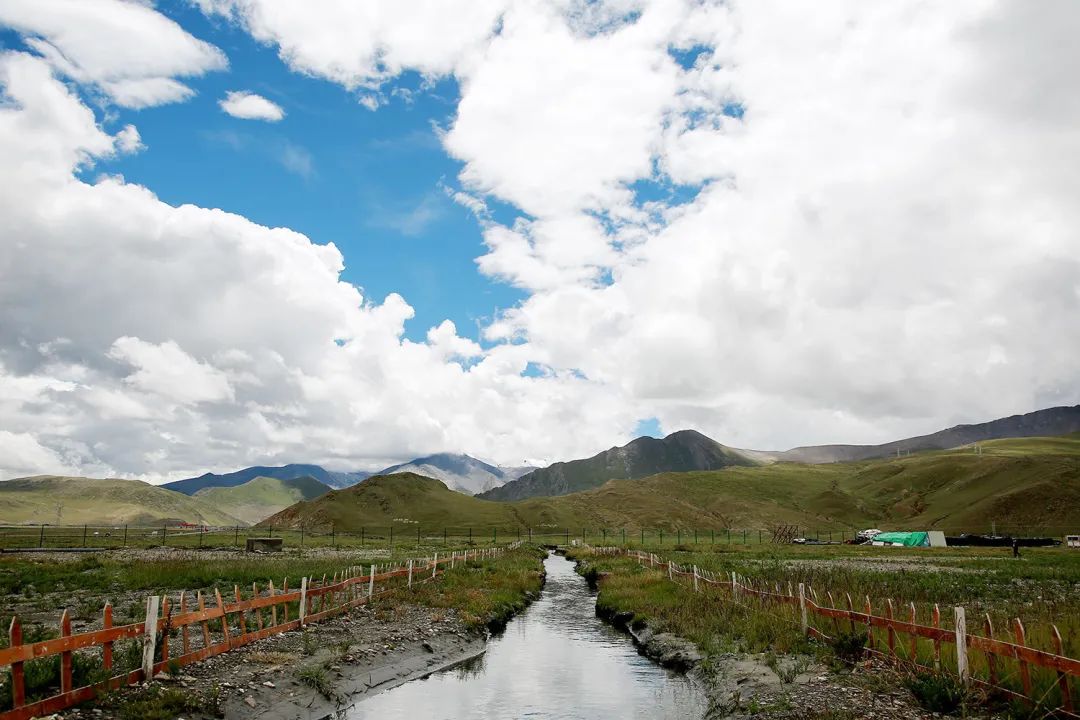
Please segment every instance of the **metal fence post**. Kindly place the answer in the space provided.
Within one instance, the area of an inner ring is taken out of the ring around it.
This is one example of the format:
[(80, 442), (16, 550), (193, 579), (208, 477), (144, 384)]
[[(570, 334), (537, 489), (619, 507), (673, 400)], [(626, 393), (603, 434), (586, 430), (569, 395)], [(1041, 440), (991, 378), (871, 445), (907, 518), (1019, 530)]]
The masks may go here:
[(163, 546), (167, 545), (167, 524), (163, 525), (162, 536), (162, 544)]
[(44, 539), (45, 527), (43, 523), (40, 528), (39, 547), (44, 547)]
[(83, 547), (86, 547), (87, 539), (87, 526), (88, 525), (84, 524), (84, 528), (83, 539), (82, 543)]

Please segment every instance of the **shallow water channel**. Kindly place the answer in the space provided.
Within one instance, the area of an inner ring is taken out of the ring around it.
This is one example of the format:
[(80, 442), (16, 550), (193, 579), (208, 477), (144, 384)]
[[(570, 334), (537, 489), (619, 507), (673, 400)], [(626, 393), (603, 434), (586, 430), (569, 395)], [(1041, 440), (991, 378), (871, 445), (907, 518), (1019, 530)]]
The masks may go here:
[(702, 718), (706, 708), (703, 694), (685, 677), (664, 669), (637, 653), (629, 638), (595, 617), (595, 596), (569, 560), (551, 554), (545, 561), (547, 580), (541, 596), (521, 615), (510, 622), (502, 635), (491, 640), (485, 654), (467, 664), (408, 683), (365, 700), (347, 712), (349, 720), (516, 718), (539, 719)]

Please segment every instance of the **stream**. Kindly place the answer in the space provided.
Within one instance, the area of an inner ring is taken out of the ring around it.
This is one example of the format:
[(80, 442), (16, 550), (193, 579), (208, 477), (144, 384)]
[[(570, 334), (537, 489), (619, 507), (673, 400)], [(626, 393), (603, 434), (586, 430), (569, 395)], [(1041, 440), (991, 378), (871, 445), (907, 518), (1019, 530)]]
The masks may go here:
[(625, 718), (702, 718), (706, 710), (705, 695), (684, 676), (662, 668), (638, 654), (629, 637), (608, 626), (595, 616), (595, 596), (569, 560), (553, 554), (544, 561), (547, 577), (541, 596), (524, 613), (510, 621), (503, 634), (490, 640), (486, 654), (468, 663), (423, 679), (409, 682), (360, 702), (344, 715), (350, 720), (517, 718), (573, 720)]

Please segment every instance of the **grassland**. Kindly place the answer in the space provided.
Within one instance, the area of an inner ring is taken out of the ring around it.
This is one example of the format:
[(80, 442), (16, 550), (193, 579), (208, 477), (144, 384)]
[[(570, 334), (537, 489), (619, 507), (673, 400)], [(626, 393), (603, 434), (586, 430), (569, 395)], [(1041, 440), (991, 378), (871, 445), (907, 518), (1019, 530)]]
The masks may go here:
[(246, 524), (255, 524), (272, 515), (298, 502), (314, 499), (328, 492), (331, 488), (310, 477), (303, 477), (284, 480), (270, 477), (257, 477), (239, 486), (205, 488), (195, 493), (194, 499), (218, 509)]
[[(301, 576), (330, 577), (349, 565), (377, 561), (381, 564), (404, 559), (406, 553), (365, 557), (358, 553), (320, 553), (298, 556), (249, 558), (231, 553), (192, 553), (177, 557), (158, 551), (129, 551), (114, 555), (81, 557), (72, 561), (55, 555), (31, 559), (0, 557), (0, 591), (4, 600), (0, 615), (5, 618), (17, 611), (23, 623), (26, 642), (57, 637), (57, 618), (66, 606), (78, 632), (100, 626), (101, 609), (106, 599), (113, 601), (116, 624), (142, 621), (146, 595), (168, 593), (175, 601), (178, 591), (199, 589), (210, 594), (216, 589), (228, 598), (237, 584), (247, 598), (253, 581), (263, 588), (270, 579), (280, 588), (286, 576), (295, 589)], [(394, 643), (416, 623), (417, 614), (435, 619), (453, 616), (454, 624), (438, 625), (439, 631), (475, 631), (500, 627), (538, 594), (542, 583), (540, 550), (526, 547), (510, 550), (491, 558), (472, 559), (447, 569), (437, 581), (405, 587), (403, 578), (387, 581), (390, 592), (377, 596), (370, 609), (377, 615), (402, 626), (394, 632)], [(231, 675), (218, 666), (206, 672), (213, 681), (178, 694), (176, 689), (153, 686), (103, 696), (96, 707), (105, 709), (105, 717), (135, 718), (214, 717), (220, 697), (210, 686)], [(277, 650), (273, 664), (295, 663), (301, 654), (313, 657), (320, 648), (333, 650), (320, 661), (314, 657), (298, 671), (297, 680), (331, 684), (344, 658), (357, 643), (373, 640), (348, 620), (311, 625), (302, 633), (279, 634), (270, 641)], [(28, 694), (33, 699), (57, 693), (59, 681), (59, 655), (26, 662)], [(86, 651), (74, 654), (76, 686), (104, 678), (100, 653)], [(117, 642), (115, 668), (137, 668), (142, 654), (138, 641)], [(10, 706), (10, 678), (6, 669), (0, 675), (0, 711)], [(245, 663), (243, 651), (226, 655), (220, 663)], [(296, 618), (297, 606), (292, 603), (288, 613)]]
[(140, 481), (52, 476), (39, 476), (0, 482), (0, 524), (101, 524), (113, 526), (186, 522), (216, 526), (230, 526), (243, 523), (210, 503)]
[[(892, 600), (899, 617), (907, 618), (909, 603), (915, 603), (918, 622), (931, 625), (933, 604), (940, 605), (943, 625), (951, 623), (955, 606), (966, 607), (970, 632), (982, 634), (984, 618), (989, 618), (1000, 637), (1011, 637), (1011, 622), (1018, 616), (1026, 623), (1028, 644), (1051, 651), (1050, 624), (1056, 625), (1064, 639), (1064, 654), (1080, 658), (1080, 553), (1059, 548), (1028, 549), (1020, 559), (1012, 559), (1004, 549), (906, 549), (839, 546), (809, 547), (702, 547), (684, 546), (663, 550), (663, 556), (687, 567), (694, 565), (728, 578), (733, 571), (762, 589), (804, 583), (815, 589), (820, 602), (827, 604), (830, 591), (837, 607), (844, 607), (849, 593), (859, 610), (869, 597), (877, 614), (884, 615), (887, 601)], [(587, 549), (570, 551), (600, 578), (597, 606), (600, 614), (679, 635), (692, 641), (709, 657), (732, 652), (809, 653), (829, 655), (829, 648), (809, 644), (802, 636), (795, 607), (766, 604), (743, 598), (736, 602), (722, 590), (694, 593), (685, 579), (682, 586), (669, 581), (664, 570), (642, 567), (633, 559), (592, 555)], [(1051, 706), (1058, 701), (1053, 674), (1034, 670), (1036, 686)], [(1019, 688), (1018, 667), (1010, 660), (1000, 666), (1007, 685)], [(819, 627), (830, 635), (845, 635), (849, 629), (818, 619)], [(931, 663), (933, 645), (921, 640), (918, 649), (922, 662)], [(974, 670), (984, 673), (987, 661), (981, 656), (972, 658)], [(942, 660), (946, 667), (956, 658), (946, 646)], [(877, 634), (878, 648), (883, 647), (884, 633)]]
[(639, 480), (613, 480), (594, 490), (564, 496), (499, 503), (453, 493), (435, 481), (407, 474), (380, 477), (287, 509), (263, 522), (265, 526), (359, 531), (361, 527), (410, 527), (571, 529), (614, 530), (663, 529), (667, 532), (737, 528), (768, 528), (780, 523), (839, 531), (873, 526), (885, 529), (934, 528), (955, 532), (987, 532), (995, 525), (999, 530), (1060, 535), (1080, 520), (1080, 435), (1055, 438), (1024, 438), (983, 443), (981, 455), (970, 449), (938, 451), (885, 460), (819, 465), (780, 463), (757, 467), (732, 467), (716, 471), (661, 474)]

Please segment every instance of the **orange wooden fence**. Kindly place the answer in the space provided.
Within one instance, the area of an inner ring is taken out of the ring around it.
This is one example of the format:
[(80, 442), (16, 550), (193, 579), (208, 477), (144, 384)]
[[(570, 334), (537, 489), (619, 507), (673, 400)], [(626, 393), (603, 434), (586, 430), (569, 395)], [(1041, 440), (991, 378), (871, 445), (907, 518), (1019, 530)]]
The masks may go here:
[[(984, 616), (982, 624), (984, 635), (968, 633), (966, 613), (963, 607), (955, 607), (953, 628), (941, 627), (941, 612), (936, 604), (933, 609), (931, 626), (917, 623), (914, 603), (907, 605), (907, 619), (897, 618), (892, 601), (887, 601), (884, 616), (874, 614), (870, 598), (866, 596), (863, 609), (856, 611), (850, 595), (846, 594), (846, 607), (837, 607), (831, 593), (826, 593), (827, 604), (822, 601), (814, 590), (801, 583), (797, 587), (776, 585), (770, 588), (732, 573), (730, 577), (720, 578), (715, 574), (693, 566), (687, 569), (653, 554), (616, 547), (592, 549), (600, 555), (626, 555), (667, 574), (672, 581), (678, 582), (678, 578), (689, 578), (695, 591), (705, 587), (722, 588), (730, 592), (733, 599), (748, 598), (788, 605), (798, 609), (803, 632), (826, 642), (834, 639), (811, 621), (814, 616), (831, 620), (834, 636), (843, 633), (842, 624), (846, 623), (851, 634), (864, 629), (868, 637), (866, 651), (873, 655), (927, 669), (942, 670), (941, 649), (943, 643), (955, 646), (956, 674), (962, 683), (981, 686), (1003, 695), (1029, 702), (1043, 702), (1044, 698), (1035, 698), (1031, 667), (1044, 668), (1055, 673), (1061, 700), (1054, 712), (1063, 717), (1078, 718), (1072, 696), (1073, 678), (1080, 678), (1080, 661), (1063, 655), (1061, 635), (1055, 625), (1050, 626), (1055, 653), (1027, 646), (1025, 627), (1018, 617), (1013, 622), (1013, 642), (995, 638), (989, 615)], [(1022, 692), (1017, 692), (1002, 685), (1001, 659), (1009, 659), (1017, 664)], [(921, 637), (931, 642), (933, 649), (933, 666), (921, 664), (918, 657), (918, 641)], [(984, 654), (987, 666), (986, 678), (973, 676), (970, 659), (972, 651)], [(874, 629), (884, 630), (884, 651), (876, 647)], [(907, 635), (906, 647), (897, 634)]]
[[(461, 551), (387, 568), (379, 573), (373, 564), (365, 576), (359, 566), (348, 568), (329, 579), (302, 578), (300, 588), (289, 590), (287, 578), (279, 589), (271, 582), (262, 590), (253, 583), (250, 597), (244, 600), (240, 586), (234, 586), (234, 602), (226, 602), (216, 589), (210, 606), (203, 594), (197, 592), (191, 605), (187, 594), (181, 591), (175, 604), (168, 597), (148, 596), (146, 621), (114, 627), (110, 603), (103, 608), (103, 629), (72, 635), (69, 613), (65, 610), (60, 621), (60, 638), (25, 644), (18, 617), (11, 618), (9, 647), (0, 650), (0, 667), (10, 666), (12, 709), (0, 713), (0, 720), (24, 720), (56, 712), (93, 699), (100, 691), (137, 683), (162, 671), (204, 660), (265, 638), (323, 620), (369, 602), (374, 597), (393, 591), (394, 586), (375, 591), (375, 584), (405, 577), (407, 586), (431, 581), (444, 572), (439, 566), (453, 566), (469, 560), (493, 558), (503, 553), (504, 547)], [(123, 671), (95, 684), (73, 688), (73, 653), (100, 646), (103, 669), (110, 674), (114, 669), (114, 643), (134, 637), (142, 641), (142, 664), (138, 669)], [(25, 683), (25, 662), (60, 655), (60, 693), (27, 703)], [(171, 631), (179, 629), (179, 654), (173, 654), (169, 644)], [(290, 618), (290, 607), (296, 605), (296, 613)]]

